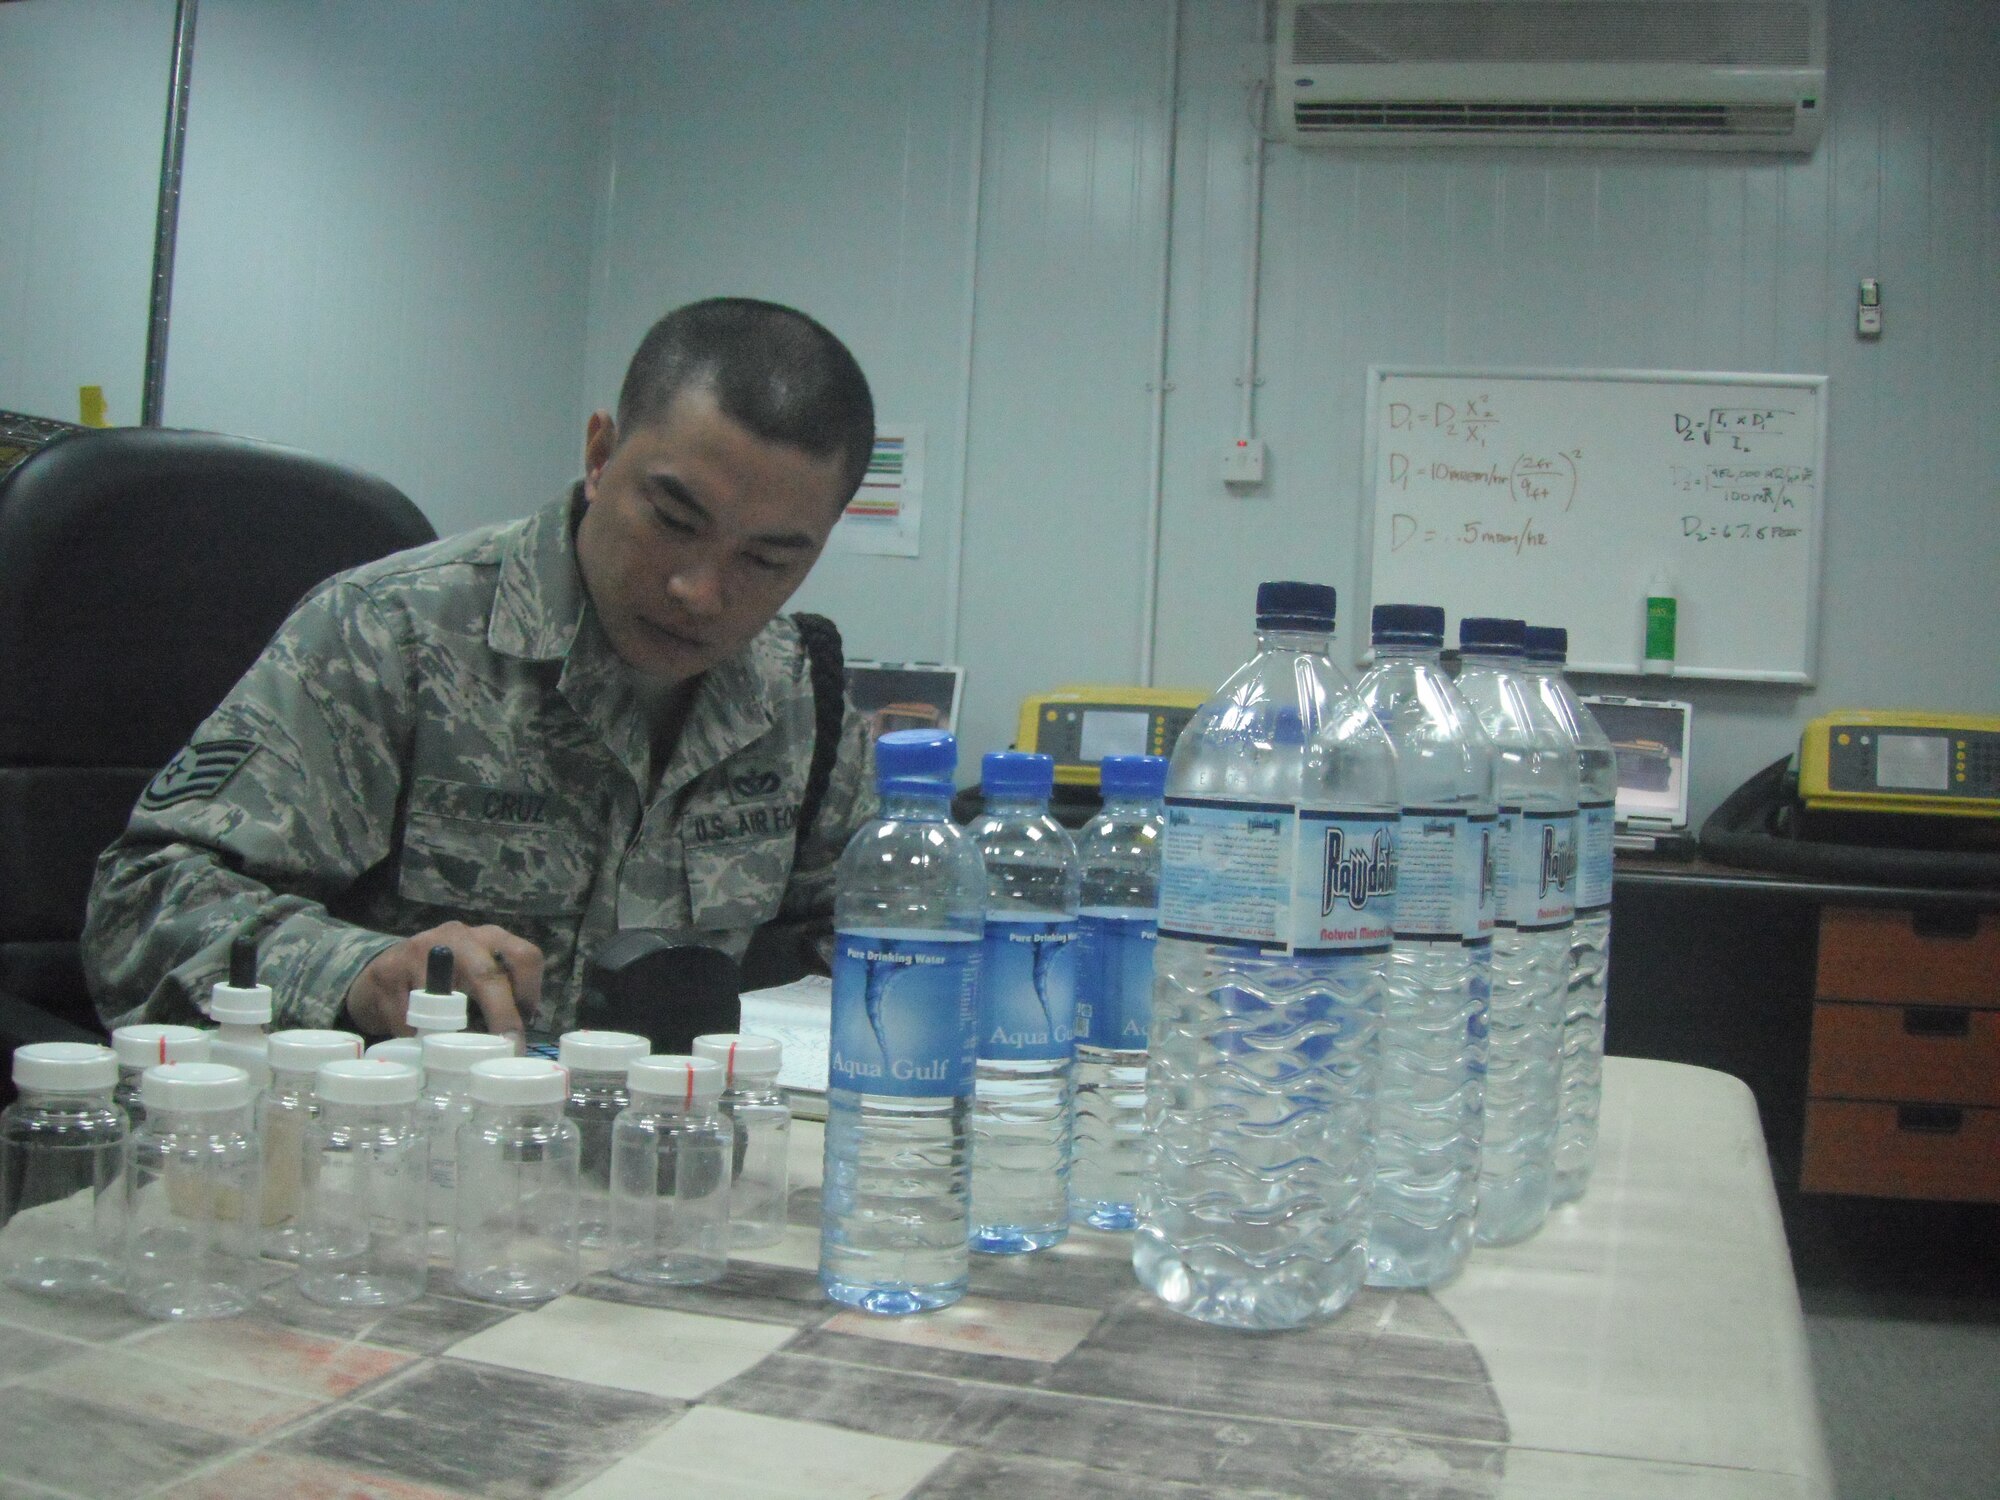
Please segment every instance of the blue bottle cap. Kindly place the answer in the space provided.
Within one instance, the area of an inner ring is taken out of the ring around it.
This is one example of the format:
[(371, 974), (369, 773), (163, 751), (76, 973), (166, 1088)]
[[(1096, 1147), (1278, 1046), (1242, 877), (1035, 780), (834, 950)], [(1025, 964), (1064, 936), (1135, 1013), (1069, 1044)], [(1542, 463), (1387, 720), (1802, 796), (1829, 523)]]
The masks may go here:
[(1298, 581), (1268, 581), (1258, 587), (1256, 599), (1256, 625), (1259, 630), (1291, 629), (1330, 632), (1336, 627), (1336, 591), (1332, 586)]
[(1445, 611), (1439, 606), (1410, 604), (1378, 604), (1372, 609), (1371, 632), (1374, 645), (1406, 645), (1435, 648), (1443, 646)]
[(875, 743), (877, 787), (879, 792), (949, 792), (957, 758), (956, 740), (950, 732), (934, 729), (916, 729), (884, 733)]
[(1491, 617), (1466, 617), (1461, 620), (1459, 628), (1460, 650), (1465, 653), (1493, 655), (1520, 655), (1524, 649), (1526, 627), (1522, 620)]
[(1008, 796), (1047, 799), (1053, 786), (1054, 763), (1051, 757), (1043, 753), (1012, 751), (987, 752), (982, 761), (982, 788), (987, 797)]
[(1151, 755), (1111, 755), (1103, 758), (1100, 764), (1102, 790), (1105, 797), (1138, 798), (1159, 798), (1164, 791), (1169, 765), (1167, 758)]
[(1567, 629), (1562, 627), (1527, 625), (1525, 629), (1524, 652), (1530, 661), (1561, 666), (1567, 662)]

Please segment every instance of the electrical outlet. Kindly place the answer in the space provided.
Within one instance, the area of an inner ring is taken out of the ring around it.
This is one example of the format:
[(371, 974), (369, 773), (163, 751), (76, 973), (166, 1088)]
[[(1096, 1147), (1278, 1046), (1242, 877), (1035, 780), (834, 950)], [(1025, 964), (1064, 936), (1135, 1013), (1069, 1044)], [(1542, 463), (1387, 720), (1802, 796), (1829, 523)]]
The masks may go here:
[(1265, 470), (1265, 445), (1261, 439), (1236, 439), (1225, 449), (1221, 464), (1221, 477), (1227, 486), (1253, 486), (1263, 482)]

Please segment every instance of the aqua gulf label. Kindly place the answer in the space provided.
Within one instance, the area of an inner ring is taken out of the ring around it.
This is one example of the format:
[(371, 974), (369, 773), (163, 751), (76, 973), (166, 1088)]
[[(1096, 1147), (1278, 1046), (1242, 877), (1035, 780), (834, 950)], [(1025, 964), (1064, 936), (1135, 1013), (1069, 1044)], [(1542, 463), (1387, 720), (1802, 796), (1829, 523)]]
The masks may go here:
[(978, 1010), (977, 985), (981, 944), (976, 934), (953, 935), (927, 929), (903, 933), (843, 932), (836, 934), (828, 1087), (870, 1094), (909, 1097), (971, 1097), (974, 1088)]
[(1506, 899), (1509, 924), (1521, 930), (1560, 928), (1573, 922), (1576, 906), (1577, 862), (1577, 815), (1573, 812), (1546, 812), (1523, 808), (1516, 817), (1507, 863)]
[(1614, 859), (1615, 803), (1593, 802), (1580, 805), (1578, 831), (1578, 881), (1576, 895), (1576, 911), (1581, 914), (1608, 909), (1612, 903)]
[(1495, 903), (1494, 815), (1457, 808), (1405, 808), (1399, 825), (1396, 900), (1396, 937), (1399, 941), (1474, 943), (1492, 938)]
[(1054, 1060), (1072, 1056), (1075, 1038), (1077, 924), (1073, 919), (1017, 918), (989, 912), (978, 989), (979, 1057), (997, 1060)]
[(1152, 1012), (1151, 995), (1158, 926), (1151, 918), (1114, 909), (1101, 912), (1085, 909), (1080, 916), (1076, 946), (1077, 984), (1076, 1033), (1080, 1044), (1107, 1050), (1142, 1051), (1147, 1049)]
[(1168, 797), (1166, 803), (1159, 933), (1169, 938), (1252, 947), (1271, 952), (1356, 953), (1386, 950), (1393, 938), (1399, 815), (1296, 809), (1290, 805)]

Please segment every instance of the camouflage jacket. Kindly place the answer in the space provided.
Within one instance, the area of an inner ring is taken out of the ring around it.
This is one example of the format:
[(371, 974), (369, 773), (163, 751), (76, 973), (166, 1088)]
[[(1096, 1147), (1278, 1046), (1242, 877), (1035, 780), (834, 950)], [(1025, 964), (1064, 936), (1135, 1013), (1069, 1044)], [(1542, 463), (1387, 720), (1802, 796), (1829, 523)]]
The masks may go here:
[(563, 1030), (577, 1014), (585, 957), (609, 934), (628, 927), (668, 929), (741, 955), (757, 925), (830, 912), (834, 865), (852, 832), (875, 811), (864, 722), (849, 705), (834, 774), (815, 826), (794, 846), (816, 725), (809, 670), (795, 625), (778, 617), (739, 654), (707, 672), (666, 766), (651, 767), (648, 720), (587, 602), (573, 552), (572, 497), (528, 517), (399, 554), (330, 579), (302, 603), (238, 685), (141, 796), (125, 832), (98, 861), (83, 942), (85, 970), (105, 1024), (195, 1019), (238, 934), (255, 934), (279, 1024), (327, 1026), (362, 967), (397, 940), (452, 919), (496, 923), (540, 946), (547, 962), (536, 1030)]

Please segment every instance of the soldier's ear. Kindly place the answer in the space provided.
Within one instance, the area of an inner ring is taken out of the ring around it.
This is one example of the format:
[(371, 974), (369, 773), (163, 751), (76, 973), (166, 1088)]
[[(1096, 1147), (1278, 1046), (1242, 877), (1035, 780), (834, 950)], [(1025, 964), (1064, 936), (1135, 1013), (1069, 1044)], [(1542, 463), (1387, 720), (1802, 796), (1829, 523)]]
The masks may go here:
[(587, 421), (584, 451), (584, 496), (587, 503), (596, 499), (597, 479), (618, 445), (616, 425), (610, 412), (600, 409), (592, 413)]

